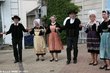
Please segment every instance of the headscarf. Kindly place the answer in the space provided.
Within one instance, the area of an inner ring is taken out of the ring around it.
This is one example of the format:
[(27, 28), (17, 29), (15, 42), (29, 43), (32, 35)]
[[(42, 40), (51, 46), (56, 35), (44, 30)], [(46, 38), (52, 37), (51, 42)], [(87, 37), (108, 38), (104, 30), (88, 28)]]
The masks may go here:
[(96, 17), (97, 13), (95, 10), (94, 10), (89, 10), (88, 12), (88, 16), (92, 15), (93, 13)]
[(40, 19), (36, 19), (33, 21), (33, 25), (36, 26), (36, 25), (39, 26), (41, 25)]

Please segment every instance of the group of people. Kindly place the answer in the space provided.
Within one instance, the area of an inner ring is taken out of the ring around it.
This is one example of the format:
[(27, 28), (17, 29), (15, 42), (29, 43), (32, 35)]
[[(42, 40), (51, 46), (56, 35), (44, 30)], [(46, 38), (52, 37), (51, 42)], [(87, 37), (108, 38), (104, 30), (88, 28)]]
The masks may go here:
[(25, 29), (23, 25), (20, 22), (19, 24), (20, 18), (21, 17), (16, 16), (12, 17), (12, 19), (14, 22), (10, 27), (9, 31), (2, 33), (0, 33), (1, 34), (6, 34), (6, 35), (11, 33), (12, 35), (12, 41), (13, 49), (15, 60), (15, 62), (13, 63), (22, 62), (22, 44), (23, 30), (24, 32), (28, 32), (32, 35), (34, 35), (34, 47), (37, 57), (36, 61), (39, 61), (40, 59), (39, 55), (40, 56), (42, 57), (41, 60), (43, 61), (45, 60), (44, 55), (45, 55), (47, 50), (46, 49), (46, 45), (44, 37), (46, 34), (47, 38), (48, 49), (51, 54), (51, 57), (50, 62), (55, 61), (57, 62), (58, 60), (58, 53), (61, 53), (61, 49), (62, 51), (64, 48), (60, 37), (59, 34), (61, 32), (64, 30), (66, 31), (67, 47), (66, 51), (67, 55), (67, 60), (66, 64), (70, 64), (72, 59), (71, 58), (71, 51), (74, 50), (73, 55), (73, 63), (75, 64), (77, 63), (78, 51), (78, 41), (79, 31), (83, 28), (81, 27), (86, 27), (85, 33), (86, 31), (87, 35), (87, 44), (88, 52), (91, 53), (91, 57), (92, 59), (89, 65), (94, 65), (95, 67), (98, 63), (97, 57), (100, 52), (100, 59), (104, 60), (104, 65), (99, 68), (102, 69), (110, 70), (110, 35), (110, 22), (109, 15), (110, 15), (109, 11), (105, 10), (106, 11), (102, 11), (103, 22), (101, 24), (96, 18), (96, 11), (94, 10), (90, 10), (88, 15), (89, 17), (89, 21), (86, 26), (84, 26), (82, 25), (80, 20), (77, 17), (77, 12), (73, 11), (68, 12), (68, 16), (64, 21), (63, 26), (62, 26), (55, 20), (57, 19), (55, 15), (51, 16), (50, 19), (50, 25), (49, 23), (46, 29), (43, 25), (41, 25), (40, 19), (35, 19), (34, 22), (34, 28), (30, 29)]
[(23, 25), (20, 23), (18, 22), (21, 20), (19, 16), (15, 15), (12, 19), (14, 22), (10, 27), (8, 31), (6, 32), (1, 32), (0, 35), (6, 34), (6, 35), (11, 33), (12, 37), (12, 40), (13, 52), (15, 60), (14, 63), (22, 62), (22, 44), (23, 32), (28, 32), (32, 35), (34, 35), (34, 47), (37, 57), (36, 61), (39, 61), (40, 60), (40, 56), (42, 57), (41, 60), (43, 61), (45, 60), (44, 55), (46, 54), (47, 48), (46, 50), (46, 45), (44, 37), (46, 34), (47, 38), (47, 41), (48, 49), (51, 54), (51, 57), (50, 62), (55, 61), (57, 62), (58, 60), (58, 53), (61, 53), (61, 50), (65, 49), (64, 48), (60, 37), (59, 34), (61, 31), (66, 30), (67, 42), (67, 64), (70, 64), (71, 60), (71, 51), (73, 47), (74, 49), (74, 59), (73, 57), (74, 63), (77, 63), (78, 49), (78, 45), (77, 47), (78, 40), (79, 30), (80, 30), (82, 26), (81, 25), (81, 21), (77, 18), (76, 17), (77, 12), (73, 11), (68, 12), (69, 18), (66, 22), (64, 26), (62, 26), (55, 20), (57, 19), (55, 15), (51, 16), (50, 19), (50, 24), (45, 28), (42, 24), (41, 26), (41, 22), (40, 19), (35, 19), (34, 22), (34, 27), (31, 29), (25, 29)]
[(99, 63), (98, 62), (97, 58), (99, 53), (100, 55), (100, 59), (104, 61), (104, 65), (99, 68), (101, 69), (110, 70), (110, 21), (109, 16), (110, 14), (108, 10), (106, 10), (102, 11), (102, 15), (103, 21), (101, 24), (98, 20), (97, 22), (96, 16), (97, 18), (96, 12), (95, 10), (91, 10), (90, 12), (89, 10), (89, 18), (90, 20), (85, 27), (86, 27), (85, 33), (86, 31), (87, 35), (87, 44), (88, 52), (91, 53), (91, 57), (92, 59), (90, 63), (88, 64), (91, 65), (95, 66)]

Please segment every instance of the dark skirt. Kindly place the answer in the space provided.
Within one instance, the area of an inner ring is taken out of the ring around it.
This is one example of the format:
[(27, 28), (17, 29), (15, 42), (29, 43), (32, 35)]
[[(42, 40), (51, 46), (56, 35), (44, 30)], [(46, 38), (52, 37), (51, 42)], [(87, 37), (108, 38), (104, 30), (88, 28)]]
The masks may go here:
[(38, 55), (46, 55), (46, 53), (41, 53), (43, 54), (35, 54)]
[(100, 38), (96, 31), (89, 31), (87, 34), (87, 44), (88, 52), (91, 53), (95, 53), (99, 54), (99, 50), (100, 42)]

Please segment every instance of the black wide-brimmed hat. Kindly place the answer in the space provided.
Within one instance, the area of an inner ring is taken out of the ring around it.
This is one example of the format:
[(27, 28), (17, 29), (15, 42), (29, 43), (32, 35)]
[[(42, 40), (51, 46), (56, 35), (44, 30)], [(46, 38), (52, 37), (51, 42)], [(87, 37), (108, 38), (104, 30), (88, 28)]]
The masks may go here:
[(17, 19), (20, 21), (20, 17), (16, 15), (12, 17), (12, 20)]

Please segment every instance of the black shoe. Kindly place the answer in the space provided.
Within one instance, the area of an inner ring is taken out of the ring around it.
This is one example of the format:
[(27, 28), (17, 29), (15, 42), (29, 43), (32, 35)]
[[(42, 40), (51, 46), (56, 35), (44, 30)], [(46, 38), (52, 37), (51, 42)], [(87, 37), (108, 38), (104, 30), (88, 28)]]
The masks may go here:
[(94, 63), (93, 62), (93, 66), (99, 65), (98, 64), (98, 62)]
[(73, 60), (75, 61), (72, 63), (76, 64), (77, 62), (77, 60)]
[(55, 62), (58, 62), (58, 59), (55, 59)]
[(93, 65), (93, 63), (89, 63), (89, 65)]
[(39, 58), (37, 58), (36, 61), (39, 61)]
[(44, 61), (46, 59), (41, 59), (41, 61)]
[(107, 65), (103, 65), (105, 66), (102, 66), (98, 69), (106, 69), (107, 67)]
[(54, 61), (54, 58), (50, 60), (50, 62)]
[(20, 61), (14, 61), (14, 63), (18, 63)]
[(106, 69), (104, 70), (109, 71), (110, 69), (110, 67), (106, 67)]
[(70, 64), (70, 61), (67, 61), (66, 63), (67, 65)]

